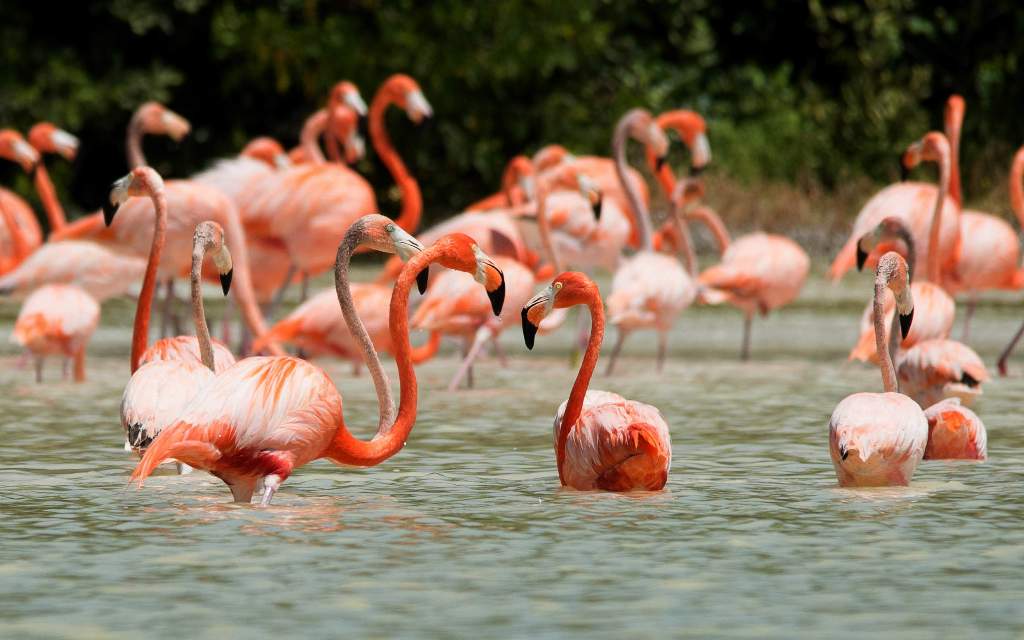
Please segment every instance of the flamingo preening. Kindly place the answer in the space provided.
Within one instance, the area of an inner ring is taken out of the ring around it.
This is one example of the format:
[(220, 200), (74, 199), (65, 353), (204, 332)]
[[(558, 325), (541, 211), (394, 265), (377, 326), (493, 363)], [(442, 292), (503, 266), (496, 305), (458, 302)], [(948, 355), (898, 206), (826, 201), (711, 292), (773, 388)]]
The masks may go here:
[(840, 485), (844, 487), (907, 485), (924, 453), (928, 438), (928, 421), (920, 406), (907, 396), (897, 392), (897, 376), (886, 344), (884, 328), (884, 293), (887, 287), (894, 294), (900, 320), (901, 333), (906, 337), (914, 318), (914, 301), (911, 293), (907, 262), (893, 251), (879, 258), (874, 287), (873, 310), (874, 334), (885, 393), (856, 393), (845, 398), (835, 408), (829, 422), (829, 451)]
[(140, 483), (164, 460), (172, 458), (210, 472), (228, 484), (236, 501), (248, 502), (260, 481), (264, 487), (260, 505), (268, 506), (274, 494), (293, 470), (317, 458), (327, 458), (339, 464), (367, 467), (383, 462), (403, 448), (416, 421), (418, 394), (416, 376), (410, 358), (407, 312), (409, 291), (418, 274), (433, 263), (474, 274), (490, 295), (496, 314), (502, 309), (504, 285), (502, 273), (468, 236), (457, 234), (445, 237), (409, 260), (396, 281), (390, 308), (390, 324), (399, 370), (401, 397), (395, 421), (381, 425), (373, 439), (365, 442), (354, 437), (343, 424), (341, 396), (322, 369), (293, 357), (256, 357), (245, 359), (215, 377), (171, 426), (167, 427), (151, 445), (131, 476)]
[(588, 389), (597, 361), (604, 333), (604, 310), (598, 286), (580, 272), (566, 272), (557, 276), (547, 288), (527, 302), (520, 312), (525, 344), (531, 350), (539, 325), (552, 309), (586, 305), (591, 313), (590, 339), (568, 400), (559, 407), (554, 424), (554, 443), (559, 478), (562, 485), (580, 490), (600, 489), (613, 491), (660, 490), (666, 484), (672, 456), (668, 425), (656, 407), (628, 400), (614, 393)]

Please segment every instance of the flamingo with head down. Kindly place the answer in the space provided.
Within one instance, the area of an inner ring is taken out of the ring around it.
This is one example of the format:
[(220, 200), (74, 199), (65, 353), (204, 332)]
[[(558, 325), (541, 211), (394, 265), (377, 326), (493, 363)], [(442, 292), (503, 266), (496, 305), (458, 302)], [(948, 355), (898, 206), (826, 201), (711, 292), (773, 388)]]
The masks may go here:
[(457, 234), (444, 238), (409, 260), (396, 282), (390, 309), (391, 331), (395, 343), (401, 388), (400, 404), (394, 421), (382, 421), (375, 436), (369, 442), (356, 439), (343, 424), (341, 395), (324, 372), (308, 362), (290, 357), (256, 357), (243, 360), (219, 375), (151, 445), (131, 476), (141, 484), (163, 460), (173, 458), (214, 474), (228, 485), (235, 500), (248, 503), (259, 481), (264, 487), (260, 505), (269, 505), (276, 491), (295, 469), (317, 458), (327, 458), (339, 464), (366, 467), (380, 464), (403, 448), (416, 421), (418, 396), (415, 371), (410, 361), (407, 312), (409, 291), (418, 274), (436, 261), (445, 267), (474, 274), (494, 300), (496, 312), (502, 308), (503, 275), (470, 237)]
[(928, 438), (928, 421), (922, 409), (910, 397), (897, 392), (897, 378), (884, 336), (884, 293), (887, 288), (894, 294), (899, 315), (901, 331), (906, 337), (914, 319), (914, 302), (910, 286), (907, 262), (895, 252), (888, 252), (878, 262), (874, 288), (873, 309), (876, 346), (885, 393), (856, 393), (843, 399), (834, 410), (829, 422), (829, 452), (841, 487), (855, 487), (907, 485), (924, 453)]
[(547, 288), (527, 302), (521, 311), (522, 325), (526, 346), (532, 350), (539, 325), (553, 309), (585, 304), (591, 312), (591, 328), (589, 342), (568, 400), (559, 407), (554, 424), (554, 442), (559, 479), (562, 485), (579, 490), (608, 490), (612, 491), (659, 490), (666, 484), (672, 455), (668, 425), (655, 407), (626, 399), (613, 393), (588, 389), (597, 361), (604, 333), (604, 309), (598, 287), (586, 275), (576, 272), (566, 272), (557, 276)]

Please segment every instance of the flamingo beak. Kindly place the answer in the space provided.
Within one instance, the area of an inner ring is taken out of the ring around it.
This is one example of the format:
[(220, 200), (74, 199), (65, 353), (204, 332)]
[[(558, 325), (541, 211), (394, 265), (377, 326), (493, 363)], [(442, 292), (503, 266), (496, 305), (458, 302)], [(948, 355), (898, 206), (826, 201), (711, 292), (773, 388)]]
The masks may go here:
[(600, 221), (602, 213), (603, 205), (603, 196), (600, 194), (598, 194), (598, 198), (593, 210), (594, 210), (595, 221)]
[(492, 306), (492, 310), (495, 316), (500, 316), (504, 304), (506, 287), (503, 273), (497, 267), (492, 265), (493, 269), (497, 272), (499, 283), (492, 289), (487, 287), (487, 294)]
[(535, 343), (535, 338), (540, 324), (546, 314), (550, 311), (552, 304), (552, 288), (549, 286), (540, 293), (527, 302), (521, 311), (521, 323), (525, 344), (530, 351)]
[(656, 158), (656, 170), (660, 172), (660, 171), (665, 164), (667, 160), (667, 155), (661, 155)]
[(51, 142), (58, 152), (67, 160), (74, 160), (79, 146), (79, 142), (78, 138), (71, 134), (60, 129), (55, 129), (51, 135)]
[(484, 253), (475, 243), (473, 249), (476, 262), (476, 271), (473, 278), (484, 286), (491, 303), (492, 309), (495, 316), (500, 316), (504, 303), (506, 289), (504, 275), (491, 258)]
[(346, 91), (344, 98), (344, 103), (350, 107), (360, 116), (365, 116), (367, 112), (367, 106), (357, 89), (352, 91)]
[(406, 98), (407, 102), (407, 115), (415, 124), (419, 124), (424, 120), (429, 120), (433, 115), (433, 109), (422, 92), (417, 90), (409, 93)]
[(899, 313), (901, 333), (902, 338), (905, 339), (909, 333), (912, 323), (914, 312), (913, 308), (906, 314)]
[(867, 258), (869, 254), (861, 246), (858, 242), (856, 249), (856, 262), (858, 271), (862, 271)]
[(899, 163), (900, 171), (900, 182), (904, 182), (908, 180), (909, 176), (909, 170), (903, 162), (902, 156)]
[(532, 323), (528, 318), (529, 307), (524, 307), (521, 312), (521, 322), (524, 339), (525, 344), (528, 350), (532, 350), (534, 346), (536, 334), (538, 330), (538, 326)]
[(120, 205), (128, 199), (128, 190), (132, 182), (132, 176), (130, 174), (119, 179), (112, 183), (108, 199), (102, 205), (105, 225), (109, 227), (112, 223)]
[(429, 267), (423, 269), (417, 274), (416, 279), (418, 291), (422, 295), (426, 293), (428, 287), (429, 275)]
[(699, 165), (701, 166), (692, 165), (690, 169), (690, 176), (695, 177), (700, 176), (704, 171), (707, 165)]
[(229, 269), (226, 273), (220, 274), (220, 281), (222, 285), (222, 290), (225, 297), (229, 293), (233, 275), (233, 269)]

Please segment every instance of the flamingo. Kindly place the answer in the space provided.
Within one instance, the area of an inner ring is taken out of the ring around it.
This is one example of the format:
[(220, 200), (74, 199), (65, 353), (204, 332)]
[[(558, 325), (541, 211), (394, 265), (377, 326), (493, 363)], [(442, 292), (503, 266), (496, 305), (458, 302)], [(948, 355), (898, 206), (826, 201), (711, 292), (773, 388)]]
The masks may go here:
[[(961, 241), (960, 255), (951, 275), (942, 283), (952, 295), (962, 291), (968, 293), (968, 302), (964, 319), (963, 338), (967, 339), (977, 297), (980, 292), (995, 289), (1024, 289), (1024, 271), (1020, 267), (1020, 251), (1018, 235), (1010, 224), (998, 216), (984, 212), (962, 208), (961, 184), (959, 166), (959, 142), (965, 106), (962, 96), (954, 95), (948, 99), (945, 114), (945, 130), (950, 143), (952, 157), (950, 195), (961, 208), (959, 220)], [(1024, 147), (1014, 156), (1010, 182), (1011, 202), (1019, 220), (1024, 220), (1024, 203), (1014, 200), (1013, 192), (1021, 190), (1021, 179), (1024, 175)]]
[[(132, 375), (123, 393), (120, 410), (121, 423), (126, 435), (125, 448), (141, 455), (156, 436), (178, 416), (205, 385), (210, 383), (216, 373), (220, 373), (235, 363), (235, 359), (224, 346), (211, 341), (203, 306), (201, 287), (201, 266), (206, 253), (212, 251), (214, 263), (222, 274), (225, 296), (230, 286), (232, 272), (230, 254), (224, 242), (223, 229), (213, 221), (198, 224), (194, 237), (194, 254), (191, 274), (192, 304), (196, 335), (161, 339), (146, 349), (151, 302), (153, 298), (160, 252), (166, 227), (165, 205), (162, 201), (162, 185), (156, 172), (144, 167), (135, 170), (119, 188), (136, 193), (148, 192), (158, 211), (153, 246), (142, 291), (139, 298), (133, 335), (131, 363)], [(178, 463), (178, 473), (192, 470), (186, 465)]]
[[(702, 272), (698, 278), (704, 301), (712, 304), (727, 302), (740, 309), (745, 314), (740, 356), (741, 360), (749, 360), (751, 328), (754, 313), (759, 311), (762, 315), (788, 304), (798, 297), (809, 272), (810, 258), (798, 244), (787, 237), (759, 232), (743, 236), (732, 243), (718, 214), (706, 207), (699, 207), (699, 213), (687, 214), (708, 224), (718, 243), (721, 255), (720, 263)], [(676, 110), (661, 113), (655, 122), (663, 130), (670, 129), (675, 131), (691, 151), (691, 174), (700, 174), (710, 161), (711, 151), (706, 136), (706, 123), (698, 113), (687, 110)], [(659, 163), (650, 149), (647, 155), (650, 166), (657, 176), (664, 194), (669, 198), (678, 185), (668, 163)]]
[(693, 302), (697, 291), (696, 283), (676, 258), (653, 251), (649, 216), (640, 194), (628, 177), (625, 151), (628, 136), (653, 149), (657, 156), (662, 157), (667, 153), (668, 141), (663, 131), (657, 127), (649, 113), (642, 109), (633, 109), (626, 113), (616, 125), (612, 141), (613, 151), (621, 183), (631, 203), (630, 209), (640, 232), (639, 238), (641, 250), (623, 262), (613, 277), (612, 292), (607, 300), (610, 322), (616, 326), (618, 333), (606, 374), (611, 374), (626, 337), (635, 329), (654, 328), (659, 334), (657, 363), (658, 371), (662, 369), (667, 352), (669, 332), (676, 317)]
[[(266, 332), (266, 325), (258, 307), (253, 289), (245, 234), (236, 208), (230, 199), (216, 188), (191, 180), (168, 180), (164, 189), (168, 215), (168, 227), (158, 275), (158, 280), (169, 283), (165, 305), (172, 301), (172, 280), (189, 272), (192, 258), (192, 237), (196, 225), (207, 220), (218, 222), (226, 232), (226, 239), (235, 263), (235, 285), (232, 291), (247, 326), (257, 338)], [(148, 229), (155, 214), (152, 203), (147, 199), (136, 198), (126, 202), (110, 225), (105, 225), (105, 217), (111, 210), (106, 204), (104, 210), (75, 221), (51, 236), (54, 240), (73, 239), (90, 239), (138, 258), (149, 255), (151, 239)], [(144, 165), (140, 139), (144, 133), (165, 133), (174, 137), (183, 136), (190, 129), (186, 120), (155, 103), (146, 103), (136, 111), (128, 127), (128, 148), (130, 164), (134, 167)], [(278, 344), (271, 342), (266, 347), (272, 353), (285, 354)], [(164, 318), (169, 316), (169, 307), (165, 306)]]
[(6, 231), (7, 235), (5, 239), (9, 240), (10, 248), (4, 247), (0, 254), (0, 273), (6, 273), (17, 267), (25, 258), (29, 251), (25, 237), (16, 216), (9, 211), (0, 198), (0, 217), (3, 221), (4, 226), (0, 227), (0, 232)]
[(342, 141), (344, 149), (344, 160), (350, 165), (362, 158), (365, 152), (365, 144), (358, 132), (358, 113), (345, 104), (328, 109), (321, 109), (311, 115), (305, 122), (300, 134), (300, 144), (288, 153), (290, 161), (295, 164), (311, 163), (324, 165), (327, 161), (318, 143), (318, 139), (324, 134), (332, 142)]
[(445, 237), (408, 261), (395, 284), (390, 310), (391, 332), (395, 343), (401, 388), (400, 403), (395, 420), (382, 422), (373, 440), (359, 441), (348, 430), (343, 422), (340, 394), (322, 370), (307, 362), (293, 357), (254, 357), (243, 360), (214, 378), (180, 416), (154, 440), (131, 476), (141, 484), (159, 463), (171, 457), (220, 477), (230, 488), (235, 501), (249, 502), (259, 480), (264, 488), (260, 503), (267, 507), (274, 494), (295, 468), (322, 457), (340, 464), (366, 467), (378, 465), (402, 449), (416, 421), (418, 393), (415, 372), (410, 361), (407, 312), (409, 291), (418, 274), (435, 261), (447, 268), (473, 273), (490, 294), (497, 314), (502, 308), (503, 275), (469, 236), (455, 234)]
[[(350, 81), (342, 80), (335, 84), (330, 91), (325, 110), (331, 115), (328, 124), (328, 130), (332, 132), (338, 130), (334, 121), (337, 107), (346, 106), (353, 111), (359, 117), (367, 116), (367, 107), (356, 85)], [(331, 135), (326, 135), (325, 140), (329, 160), (339, 164), (342, 160), (342, 154), (338, 147), (338, 139)], [(346, 162), (353, 162), (346, 158)]]
[[(947, 338), (951, 332), (955, 311), (955, 302), (939, 284), (940, 278), (941, 252), (931, 251), (927, 253), (924, 283), (915, 278), (913, 294), (919, 315), (912, 331), (903, 339), (901, 346), (906, 349), (923, 340), (934, 338)], [(950, 171), (950, 148), (946, 138), (941, 132), (930, 132), (921, 139), (909, 146), (901, 161), (908, 170), (923, 161), (937, 162), (940, 168), (939, 187), (933, 194), (934, 200), (932, 222), (929, 234), (929, 247), (938, 245), (943, 224)], [(859, 342), (851, 351), (849, 358), (866, 361), (875, 359), (872, 313), (869, 307), (862, 316)], [(855, 248), (855, 262), (859, 268), (873, 263), (874, 256), (878, 255), (877, 224), (859, 239)], [(904, 216), (892, 216), (898, 219), (905, 232), (905, 243), (909, 238), (908, 257), (914, 264), (913, 274), (917, 276), (920, 272), (916, 265), (921, 264), (920, 251), (914, 251), (914, 247), (919, 246), (919, 238)], [(891, 303), (887, 298), (883, 304), (887, 314), (891, 313)]]
[[(75, 136), (63, 130), (48, 122), (40, 122), (33, 126), (28, 135), (28, 142), (41, 154), (58, 154), (70, 161), (74, 159), (77, 153), (79, 142)], [(35, 166), (34, 179), (35, 185), (49, 222), (51, 231), (63, 229), (67, 225), (65, 213), (58, 199), (52, 182), (46, 169), (45, 164), (42, 160)]]
[(467, 207), (465, 211), (481, 211), (523, 205), (532, 195), (533, 176), (536, 168), (529, 158), (523, 155), (516, 155), (508, 162), (502, 176), (501, 185), (501, 190), (474, 203)]
[(33, 292), (25, 301), (16, 320), (11, 340), (25, 348), (33, 355), (35, 363), (36, 382), (42, 382), (43, 361), (46, 356), (60, 354), (74, 363), (73, 373), (75, 382), (85, 382), (85, 349), (99, 322), (99, 305), (94, 298), (77, 286), (52, 284), (41, 287)]
[(584, 274), (577, 272), (563, 272), (545, 290), (528, 301), (521, 311), (523, 333), (527, 349), (533, 349), (536, 332), (541, 322), (553, 309), (585, 304), (591, 312), (591, 330), (587, 348), (568, 400), (559, 407), (554, 424), (554, 442), (560, 485), (579, 490), (608, 490), (612, 491), (659, 490), (666, 484), (672, 456), (668, 425), (656, 407), (626, 399), (615, 393), (588, 389), (597, 361), (604, 333), (604, 311), (598, 286)]
[[(19, 242), (23, 242), (22, 256), (28, 255), (42, 243), (42, 230), (31, 207), (21, 197), (6, 189), (0, 188), (0, 204), (13, 217), (21, 231)], [(20, 165), (26, 173), (32, 173), (40, 161), (39, 153), (16, 131), (4, 128), (0, 133), (0, 156)], [(12, 256), (14, 248), (14, 238), (6, 225), (0, 228), (0, 255)], [(8, 263), (8, 268), (15, 265)]]
[(884, 336), (884, 293), (887, 287), (894, 294), (899, 315), (902, 335), (906, 336), (914, 318), (914, 300), (911, 292), (907, 263), (898, 253), (888, 252), (878, 261), (874, 290), (873, 304), (876, 346), (885, 393), (856, 393), (846, 397), (835, 408), (829, 422), (829, 452), (840, 486), (853, 487), (907, 485), (923, 455), (928, 441), (928, 421), (922, 409), (910, 398), (897, 392), (897, 378)]
[(971, 410), (961, 405), (958, 398), (948, 398), (931, 406), (924, 412), (928, 422), (929, 433), (927, 446), (924, 453), (924, 460), (949, 459), (962, 459), (982, 461), (987, 460), (987, 432), (980, 418)]

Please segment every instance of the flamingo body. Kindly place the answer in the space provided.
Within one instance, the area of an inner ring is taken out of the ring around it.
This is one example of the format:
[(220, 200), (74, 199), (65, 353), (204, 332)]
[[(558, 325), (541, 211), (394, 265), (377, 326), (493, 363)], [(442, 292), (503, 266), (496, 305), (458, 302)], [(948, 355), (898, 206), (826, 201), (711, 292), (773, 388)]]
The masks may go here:
[(142, 365), (131, 377), (123, 392), (120, 409), (121, 424), (125, 432), (127, 447), (140, 455), (165, 428), (174, 423), (202, 388), (214, 379), (214, 374), (197, 358), (152, 359)]
[(98, 325), (100, 308), (96, 300), (83, 290), (72, 285), (47, 285), (33, 292), (25, 301), (16, 320), (11, 340), (27, 349), (40, 361), (45, 356), (58, 354), (75, 359), (75, 380), (84, 381), (84, 359), (85, 347)]
[(46, 243), (34, 252), (14, 270), (0, 278), (0, 292), (16, 296), (23, 296), (40, 287), (49, 284), (65, 284), (78, 286), (100, 302), (125, 293), (141, 279), (145, 268), (145, 260), (139, 257), (120, 254), (98, 244), (86, 241), (67, 240)]
[[(146, 349), (141, 356), (139, 364), (142, 365), (153, 362), (174, 360), (178, 361), (201, 362), (201, 355), (198, 340), (193, 334), (188, 336), (179, 336), (157, 340)], [(215, 363), (214, 367), (215, 373), (220, 373), (234, 364), (236, 360), (234, 356), (224, 344), (218, 341), (213, 341), (212, 346)]]
[(965, 405), (970, 405), (982, 392), (981, 385), (990, 377), (982, 360), (973, 349), (957, 341), (945, 339), (930, 339), (918, 343), (898, 354), (896, 367), (901, 389), (924, 408), (948, 398), (958, 398)]
[(987, 459), (987, 432), (980, 418), (971, 410), (960, 405), (957, 399), (948, 399), (931, 406), (924, 411), (928, 421), (929, 433), (928, 443), (924, 455), (925, 460), (944, 459), (963, 459), (983, 461)]
[[(914, 300), (915, 312), (913, 323), (908, 334), (901, 343), (902, 349), (907, 349), (925, 340), (948, 338), (952, 328), (955, 311), (955, 302), (943, 289), (930, 282), (913, 282), (910, 288)], [(870, 362), (876, 361), (877, 356), (876, 352), (874, 328), (872, 321), (872, 305), (869, 303), (861, 319), (861, 332), (857, 344), (850, 352), (849, 359)], [(895, 312), (895, 304), (892, 294), (887, 290), (884, 298), (886, 345), (888, 342), (892, 319)]]
[(696, 283), (685, 271), (679, 261), (668, 255), (647, 251), (636, 254), (622, 263), (612, 280), (612, 291), (607, 300), (610, 322), (621, 329), (630, 330), (642, 328), (653, 328), (663, 332), (669, 331), (677, 315), (692, 303), (697, 293)]
[[(13, 217), (22, 236), (26, 250), (33, 251), (42, 244), (42, 231), (33, 211), (29, 205), (20, 196), (0, 186), (0, 207)], [(15, 254), (15, 244), (8, 227), (0, 221), (0, 274), (7, 273), (17, 266), (17, 262), (10, 259)]]
[(710, 303), (722, 298), (748, 314), (758, 311), (764, 313), (792, 302), (798, 296), (809, 273), (810, 260), (805, 251), (795, 242), (783, 236), (756, 233), (741, 237), (729, 245), (722, 257), (721, 263), (706, 270), (699, 277), (699, 284), (712, 289), (704, 295)]
[(1020, 249), (1018, 237), (1012, 226), (1002, 219), (980, 211), (964, 210), (960, 216), (961, 252), (951, 277), (943, 283), (952, 294), (963, 291), (976, 292), (992, 289), (1019, 289), (1024, 287), (1024, 274), (1020, 270)]
[[(663, 488), (666, 483), (671, 463), (671, 446), (668, 426), (658, 409), (650, 405), (628, 400), (617, 394), (598, 390), (588, 390), (585, 395), (582, 413), (570, 430), (567, 438), (562, 469), (564, 485), (580, 490), (601, 490), (620, 491), (643, 490), (655, 491)], [(554, 432), (556, 439), (568, 401), (559, 407), (554, 424)]]
[(907, 485), (924, 453), (928, 438), (928, 423), (920, 407), (910, 397), (897, 393), (862, 393), (850, 395), (839, 403), (829, 420), (829, 446), (830, 454), (840, 485), (846, 487), (857, 487)]

